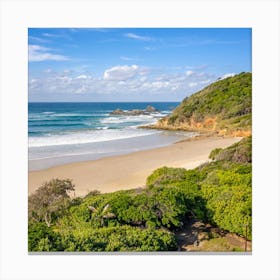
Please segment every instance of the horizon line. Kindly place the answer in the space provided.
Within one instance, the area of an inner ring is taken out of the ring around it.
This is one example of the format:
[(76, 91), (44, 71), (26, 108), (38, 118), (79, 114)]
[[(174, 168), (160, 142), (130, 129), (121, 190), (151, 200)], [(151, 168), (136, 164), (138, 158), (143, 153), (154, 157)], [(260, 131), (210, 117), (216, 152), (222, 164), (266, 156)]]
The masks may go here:
[(28, 101), (28, 103), (165, 103), (170, 102), (175, 103), (182, 102), (180, 101)]

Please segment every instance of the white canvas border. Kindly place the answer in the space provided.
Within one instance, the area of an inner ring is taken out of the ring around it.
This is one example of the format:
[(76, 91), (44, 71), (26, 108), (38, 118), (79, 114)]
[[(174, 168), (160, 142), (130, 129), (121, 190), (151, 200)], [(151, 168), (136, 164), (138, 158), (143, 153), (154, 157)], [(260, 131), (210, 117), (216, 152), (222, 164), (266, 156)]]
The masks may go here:
[[(279, 266), (279, 157), (279, 48), (279, 4), (278, 0), (210, 1), (179, 1), (49, 1), (1, 0), (1, 7), (1, 166), (1, 200), (0, 279), (157, 279), (280, 279)], [(84, 255), (28, 255), (27, 250), (27, 76), (27, 27), (253, 27), (253, 181), (254, 185), (253, 202), (253, 254), (240, 256), (218, 255)]]

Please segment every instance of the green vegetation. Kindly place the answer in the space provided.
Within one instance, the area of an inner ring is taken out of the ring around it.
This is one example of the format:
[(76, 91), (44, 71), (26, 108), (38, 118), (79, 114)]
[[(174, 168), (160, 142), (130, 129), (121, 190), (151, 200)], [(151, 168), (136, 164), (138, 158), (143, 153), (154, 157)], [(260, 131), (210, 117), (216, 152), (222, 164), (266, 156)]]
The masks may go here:
[[(94, 191), (82, 198), (70, 198), (69, 193), (74, 190), (74, 186), (70, 180), (53, 180), (45, 184), (29, 197), (29, 251), (173, 251), (178, 249), (175, 236), (177, 231), (193, 219), (204, 221), (216, 226), (223, 230), (245, 236), (247, 227), (247, 236), (250, 240), (252, 235), (251, 210), (251, 136), (225, 149), (216, 150), (211, 152), (210, 157), (214, 160), (193, 170), (186, 170), (182, 168), (175, 168), (163, 167), (156, 170), (147, 178), (147, 188), (103, 194)], [(207, 243), (209, 246), (218, 242), (213, 240)]]
[(230, 161), (238, 163), (251, 163), (252, 157), (252, 138), (251, 136), (241, 140), (239, 143), (234, 144), (226, 149), (216, 149), (211, 152), (209, 156), (209, 158), (213, 159), (214, 160), (225, 161)]
[[(205, 128), (219, 130), (226, 130), (227, 133), (235, 131), (251, 131), (252, 119), (252, 73), (243, 73), (221, 80), (216, 81), (202, 90), (184, 99), (180, 105), (176, 108), (167, 120), (169, 125), (174, 125), (178, 127), (183, 124), (187, 124), (191, 126), (191, 121), (204, 123)], [(215, 121), (209, 124), (206, 120), (210, 118), (215, 119)]]
[(247, 168), (247, 170), (241, 166), (236, 165), (227, 170), (215, 170), (208, 174), (206, 178), (201, 184), (201, 188), (202, 196), (206, 202), (207, 215), (212, 223), (223, 229), (245, 236), (245, 225), (249, 226), (248, 236), (251, 240), (251, 194), (251, 168)]
[(70, 180), (54, 179), (44, 184), (33, 194), (29, 196), (28, 203), (28, 216), (29, 220), (34, 220), (37, 222), (45, 222), (49, 228), (52, 223), (52, 221), (62, 214), (70, 203), (70, 199), (69, 192), (74, 191), (74, 186)]
[[(63, 180), (55, 179), (45, 183), (33, 194), (29, 196), (28, 205), (28, 251), (155, 251), (177, 251), (179, 242), (176, 233), (190, 224), (194, 220), (213, 225), (224, 231), (252, 239), (252, 137), (248, 137), (225, 149), (214, 149), (209, 156), (212, 161), (192, 170), (187, 170), (180, 168), (163, 167), (156, 170), (147, 178), (146, 188), (141, 189), (102, 194), (97, 191), (92, 191), (84, 197), (73, 198), (71, 194), (75, 187), (70, 180)], [(252, 77), (251, 73), (242, 73), (233, 77), (217, 81), (200, 91), (185, 99), (173, 112), (171, 116), (161, 122), (157, 128), (174, 129), (199, 129), (214, 130), (228, 134), (238, 131), (250, 136), (251, 130), (251, 113)], [(240, 247), (231, 246), (224, 237), (214, 237), (210, 236), (200, 249), (206, 251), (241, 250)]]
[(100, 228), (84, 227), (77, 229), (68, 228), (61, 231), (54, 229), (52, 230), (44, 224), (33, 224), (29, 226), (29, 251), (78, 251), (82, 252), (93, 251), (99, 252), (114, 251), (161, 251), (176, 250), (177, 247), (174, 235), (169, 232), (162, 230), (141, 229), (129, 226), (104, 227)]

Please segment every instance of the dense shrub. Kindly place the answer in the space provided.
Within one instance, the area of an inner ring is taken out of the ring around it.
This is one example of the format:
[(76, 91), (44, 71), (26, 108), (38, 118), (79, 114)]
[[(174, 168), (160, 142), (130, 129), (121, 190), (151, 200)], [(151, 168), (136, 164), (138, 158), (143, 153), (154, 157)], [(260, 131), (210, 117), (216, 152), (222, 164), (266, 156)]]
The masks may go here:
[[(207, 176), (198, 170), (186, 170), (182, 168), (173, 168), (163, 167), (156, 170), (148, 177), (147, 182), (148, 187), (154, 191), (157, 189), (167, 188), (173, 188), (177, 190), (180, 190), (181, 194), (180, 194), (184, 199), (184, 201), (186, 208), (184, 215), (188, 214), (187, 215), (204, 220), (206, 219), (205, 202), (201, 195), (200, 186), (200, 182)], [(181, 215), (181, 223), (183, 219)], [(186, 216), (183, 217), (186, 219)]]
[(159, 230), (142, 229), (128, 226), (122, 226), (120, 227), (114, 227), (73, 231), (64, 232), (62, 235), (62, 244), (66, 252), (67, 251), (131, 251), (171, 251), (177, 249), (175, 238), (173, 234), (167, 231)]
[(53, 230), (44, 223), (40, 222), (36, 223), (33, 223), (28, 225), (28, 250), (31, 251), (59, 251), (64, 250), (61, 243), (61, 239), (59, 234), (54, 232)]
[(185, 180), (186, 178), (186, 169), (182, 168), (177, 168), (163, 167), (156, 170), (149, 176), (148, 177), (146, 181), (146, 185), (149, 187), (158, 186), (160, 186), (176, 182)]
[(216, 149), (211, 152), (209, 156), (211, 159), (216, 160), (222, 160), (240, 163), (251, 163), (252, 161), (252, 138), (251, 136), (241, 140), (240, 142), (234, 144), (227, 148), (223, 149)]
[(252, 195), (251, 178), (251, 173), (245, 173), (243, 168), (237, 168), (230, 170), (219, 170), (209, 173), (207, 178), (202, 182), (202, 195), (206, 202), (206, 206), (210, 220), (221, 228), (241, 235), (245, 236), (246, 225), (249, 227), (248, 236), (251, 240), (252, 230), (252, 223), (251, 219), (252, 205), (251, 199)]
[(149, 189), (140, 194), (130, 193), (126, 192), (126, 191), (100, 195), (85, 199), (83, 203), (78, 206), (71, 207), (63, 218), (59, 219), (59, 224), (69, 228), (90, 227), (97, 228), (107, 226), (125, 225), (140, 226), (148, 228), (159, 228), (163, 226), (169, 228), (180, 226), (182, 220), (188, 211), (190, 211), (189, 206), (191, 205), (182, 188), (176, 187), (157, 187), (159, 188)]

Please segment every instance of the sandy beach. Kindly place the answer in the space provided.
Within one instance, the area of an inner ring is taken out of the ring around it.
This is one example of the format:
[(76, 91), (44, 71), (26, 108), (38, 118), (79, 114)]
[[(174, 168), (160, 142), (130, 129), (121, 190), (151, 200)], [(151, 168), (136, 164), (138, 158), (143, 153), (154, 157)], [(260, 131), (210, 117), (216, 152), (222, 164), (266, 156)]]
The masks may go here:
[(76, 189), (75, 194), (78, 196), (84, 195), (93, 190), (98, 190), (103, 193), (146, 186), (145, 182), (148, 175), (154, 170), (162, 166), (177, 167), (182, 167), (188, 169), (194, 168), (203, 163), (209, 160), (208, 156), (211, 151), (216, 148), (224, 148), (240, 140), (240, 137), (231, 138), (213, 137), (199, 138), (194, 140), (184, 141), (165, 147), (141, 151), (128, 154), (104, 158), (97, 160), (72, 163), (58, 166), (38, 171), (29, 171), (29, 177), (28, 190), (30, 194), (36, 190), (41, 184), (54, 178), (67, 178), (72, 179)]

